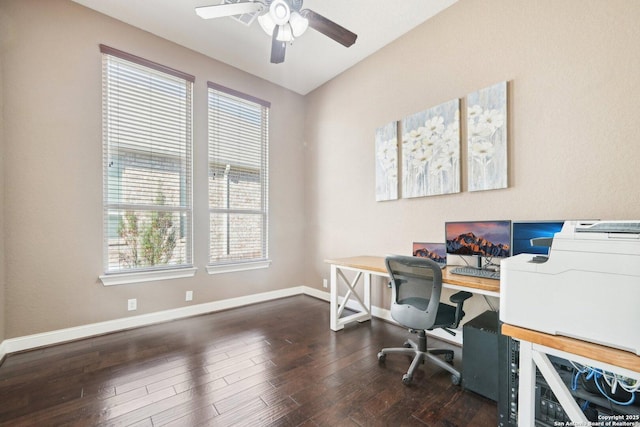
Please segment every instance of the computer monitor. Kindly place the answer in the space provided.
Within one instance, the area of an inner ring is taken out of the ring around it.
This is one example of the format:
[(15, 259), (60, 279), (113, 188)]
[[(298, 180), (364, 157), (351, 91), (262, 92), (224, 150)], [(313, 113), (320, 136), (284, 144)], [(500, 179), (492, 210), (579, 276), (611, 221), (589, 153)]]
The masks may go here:
[(446, 247), (445, 243), (440, 242), (436, 243), (426, 242), (413, 242), (413, 248), (412, 255), (416, 257), (422, 257), (429, 258), (433, 260), (439, 264), (446, 264)]
[(543, 221), (514, 221), (512, 224), (512, 255), (517, 255), (522, 253), (548, 255), (550, 247), (550, 243), (537, 246), (533, 246), (531, 240), (541, 238), (552, 239), (556, 233), (560, 232), (564, 224), (564, 221), (557, 221), (545, 220)]
[(482, 221), (448, 222), (445, 223), (446, 249), (447, 254), (464, 255), (477, 257), (477, 266), (482, 267), (482, 258), (505, 258), (510, 256), (511, 234), (511, 222), (508, 220), (500, 220), (496, 221)]

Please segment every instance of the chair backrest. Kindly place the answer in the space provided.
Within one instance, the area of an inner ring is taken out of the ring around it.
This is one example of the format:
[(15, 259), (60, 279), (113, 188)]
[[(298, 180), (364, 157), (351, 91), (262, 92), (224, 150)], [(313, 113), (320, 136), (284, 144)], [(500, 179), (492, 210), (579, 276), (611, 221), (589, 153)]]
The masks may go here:
[(440, 266), (431, 259), (410, 256), (392, 255), (385, 258), (386, 266), (391, 280), (393, 295), (391, 307), (391, 317), (405, 327), (416, 329), (431, 329), (434, 325), (439, 305), (442, 286), (442, 272)]

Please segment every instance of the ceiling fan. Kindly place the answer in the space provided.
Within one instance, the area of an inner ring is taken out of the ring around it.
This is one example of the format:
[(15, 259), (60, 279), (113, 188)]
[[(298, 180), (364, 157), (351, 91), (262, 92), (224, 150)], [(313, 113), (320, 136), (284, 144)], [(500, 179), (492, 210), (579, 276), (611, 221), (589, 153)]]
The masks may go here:
[(341, 26), (309, 9), (302, 9), (303, 0), (223, 0), (221, 4), (194, 8), (196, 13), (204, 19), (208, 19), (233, 16), (249, 16), (248, 20), (243, 19), (242, 21), (250, 24), (256, 17), (262, 28), (272, 39), (271, 52), (271, 62), (276, 64), (284, 62), (286, 43), (291, 43), (295, 38), (300, 36), (310, 27), (341, 44), (348, 47), (355, 43), (357, 35)]

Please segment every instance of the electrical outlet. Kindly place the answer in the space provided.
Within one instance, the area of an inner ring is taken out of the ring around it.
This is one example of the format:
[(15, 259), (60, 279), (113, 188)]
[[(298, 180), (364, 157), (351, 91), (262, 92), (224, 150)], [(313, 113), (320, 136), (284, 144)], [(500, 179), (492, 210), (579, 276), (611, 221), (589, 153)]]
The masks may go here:
[(192, 301), (193, 299), (193, 291), (186, 291), (185, 301)]
[(135, 311), (137, 308), (137, 299), (128, 299), (128, 311)]
[(328, 283), (327, 279), (323, 279), (323, 287), (326, 288), (328, 287)]

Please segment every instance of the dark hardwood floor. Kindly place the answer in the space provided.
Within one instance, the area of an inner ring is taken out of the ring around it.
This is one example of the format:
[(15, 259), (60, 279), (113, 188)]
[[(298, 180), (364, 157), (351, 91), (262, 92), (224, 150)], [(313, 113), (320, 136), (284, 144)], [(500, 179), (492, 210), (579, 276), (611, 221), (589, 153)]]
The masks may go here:
[[(306, 296), (297, 296), (236, 309), (125, 331), (8, 356), (0, 367), (0, 426), (193, 426), (202, 425), (225, 426), (237, 425), (252, 426), (497, 426), (496, 403), (450, 383), (450, 374), (430, 364), (423, 365), (410, 387), (404, 386), (400, 379), (409, 365), (405, 356), (388, 356), (385, 366), (378, 364), (376, 355), (381, 347), (401, 345), (408, 334), (406, 330), (379, 320), (351, 325), (339, 332), (329, 331), (329, 303)], [(460, 348), (456, 348), (456, 366), (461, 367)]]

